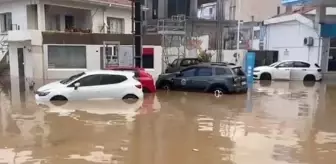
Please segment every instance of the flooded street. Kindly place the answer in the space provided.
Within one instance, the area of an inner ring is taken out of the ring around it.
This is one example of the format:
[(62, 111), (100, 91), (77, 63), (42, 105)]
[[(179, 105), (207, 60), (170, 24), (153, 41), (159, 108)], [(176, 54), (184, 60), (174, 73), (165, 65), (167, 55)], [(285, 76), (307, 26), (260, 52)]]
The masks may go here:
[(0, 159), (0, 163), (18, 164), (31, 163), (44, 164), (48, 163), (59, 164), (111, 163), (116, 164), (251, 164), (332, 164), (336, 159), (336, 85), (329, 85), (317, 83), (313, 86), (304, 86), (302, 82), (274, 82), (267, 87), (255, 83), (251, 104), (248, 104), (246, 95), (225, 95), (219, 99), (209, 94), (177, 92), (161, 92), (151, 95), (147, 95), (143, 101), (131, 105), (120, 101), (82, 102), (70, 102), (62, 106), (48, 105), (36, 105), (32, 91), (20, 92), (12, 82), (11, 89), (7, 90), (7, 86), (0, 86)]

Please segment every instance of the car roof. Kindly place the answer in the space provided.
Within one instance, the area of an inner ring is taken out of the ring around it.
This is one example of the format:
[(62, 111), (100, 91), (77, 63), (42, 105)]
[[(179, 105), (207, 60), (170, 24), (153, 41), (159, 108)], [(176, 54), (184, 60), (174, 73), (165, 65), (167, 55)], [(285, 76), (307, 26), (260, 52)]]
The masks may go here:
[(205, 63), (200, 63), (194, 66), (201, 66), (216, 67), (220, 67), (233, 68), (237, 68), (242, 66), (232, 65), (234, 63), (220, 62), (207, 62)]
[(108, 70), (139, 70), (143, 71), (146, 69), (142, 68), (129, 66), (112, 66), (105, 69)]
[(310, 62), (302, 60), (282, 60), (277, 62), (302, 62), (312, 64)]
[(134, 72), (130, 71), (126, 71), (112, 70), (93, 70), (89, 71), (84, 72), (89, 75), (102, 74), (118, 75), (122, 75), (125, 76), (130, 77), (135, 75)]

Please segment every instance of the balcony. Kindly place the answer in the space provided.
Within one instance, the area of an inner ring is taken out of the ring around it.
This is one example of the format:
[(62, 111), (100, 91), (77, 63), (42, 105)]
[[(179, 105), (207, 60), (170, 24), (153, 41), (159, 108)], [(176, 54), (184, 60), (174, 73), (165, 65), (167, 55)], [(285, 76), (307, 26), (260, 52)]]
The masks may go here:
[(70, 32), (74, 32), (91, 33), (92, 32), (91, 27), (92, 29), (92, 21), (91, 10), (87, 10), (83, 9), (67, 7), (52, 5), (45, 5), (45, 27), (46, 31), (53, 31)]

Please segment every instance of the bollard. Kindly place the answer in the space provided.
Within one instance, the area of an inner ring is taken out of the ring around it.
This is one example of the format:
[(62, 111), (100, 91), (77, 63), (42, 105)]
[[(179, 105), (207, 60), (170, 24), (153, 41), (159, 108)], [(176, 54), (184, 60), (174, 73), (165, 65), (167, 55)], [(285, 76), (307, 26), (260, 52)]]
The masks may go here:
[(247, 76), (247, 85), (248, 87), (246, 105), (246, 112), (252, 112), (252, 94), (254, 78), (253, 77), (253, 72), (255, 64), (255, 53), (253, 52), (248, 52), (246, 56), (245, 67), (246, 67), (245, 69)]

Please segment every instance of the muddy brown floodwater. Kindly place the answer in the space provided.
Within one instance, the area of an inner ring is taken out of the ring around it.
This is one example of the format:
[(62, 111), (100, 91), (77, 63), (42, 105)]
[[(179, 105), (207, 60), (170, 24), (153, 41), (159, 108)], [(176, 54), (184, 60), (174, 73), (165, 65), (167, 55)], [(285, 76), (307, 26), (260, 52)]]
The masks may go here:
[(16, 86), (11, 86), (11, 90), (5, 87), (0, 87), (0, 163), (19, 164), (44, 164), (48, 163), (57, 164), (111, 163), (116, 164), (293, 164), (333, 164), (336, 160), (336, 85), (329, 85), (317, 83), (313, 86), (306, 86), (299, 82), (274, 82), (267, 87), (256, 83), (252, 95), (251, 108), (247, 108), (246, 95), (226, 95), (220, 98), (216, 98), (209, 94), (177, 92), (161, 92), (146, 96), (144, 100), (133, 104), (128, 104), (121, 101), (102, 101), (70, 102), (62, 106), (56, 106), (52, 104), (37, 105), (34, 101), (32, 92), (28, 90), (20, 93)]

